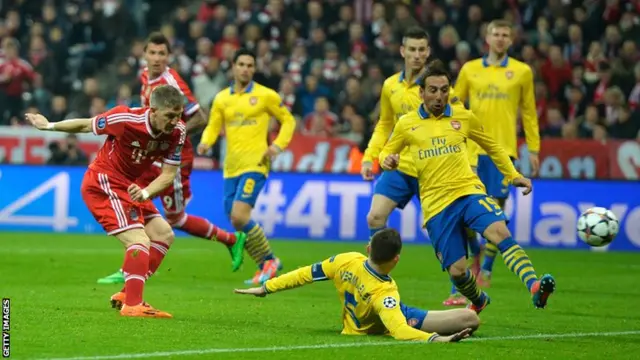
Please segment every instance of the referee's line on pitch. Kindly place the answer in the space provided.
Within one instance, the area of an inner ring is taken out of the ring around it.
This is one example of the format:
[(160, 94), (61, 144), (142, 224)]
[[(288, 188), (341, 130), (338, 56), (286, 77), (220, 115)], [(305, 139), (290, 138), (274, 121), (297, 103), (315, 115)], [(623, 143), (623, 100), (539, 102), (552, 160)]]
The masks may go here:
[[(121, 354), (115, 355), (74, 357), (60, 358), (47, 358), (41, 360), (106, 360), (178, 356), (199, 355), (223, 353), (246, 353), (253, 352), (286, 351), (343, 348), (347, 348), (383, 346), (423, 345), (427, 343), (421, 342), (410, 342), (392, 341), (370, 342), (363, 342), (338, 343), (328, 344), (304, 345), (283, 346), (252, 348), (216, 348), (172, 351), (143, 353)], [(463, 341), (466, 342), (479, 342), (500, 341), (519, 340), (542, 339), (574, 338), (591, 337), (603, 337), (633, 335), (640, 335), (640, 330), (633, 331), (609, 332), (571, 333), (541, 334), (488, 337), (470, 338)]]

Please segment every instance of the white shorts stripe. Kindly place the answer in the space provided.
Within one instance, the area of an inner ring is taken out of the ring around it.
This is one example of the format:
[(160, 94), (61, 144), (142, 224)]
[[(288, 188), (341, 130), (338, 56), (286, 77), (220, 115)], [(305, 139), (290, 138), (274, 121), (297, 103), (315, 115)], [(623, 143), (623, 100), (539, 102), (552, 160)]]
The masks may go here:
[(114, 192), (110, 188), (107, 175), (99, 172), (98, 176), (99, 182), (102, 189), (108, 196), (117, 219), (119, 228), (125, 228), (129, 225), (123, 208), (122, 207), (120, 200)]
[(182, 212), (184, 208), (183, 189), (181, 175), (180, 171), (179, 169), (174, 179), (173, 185), (174, 189), (174, 196), (175, 212), (178, 213)]

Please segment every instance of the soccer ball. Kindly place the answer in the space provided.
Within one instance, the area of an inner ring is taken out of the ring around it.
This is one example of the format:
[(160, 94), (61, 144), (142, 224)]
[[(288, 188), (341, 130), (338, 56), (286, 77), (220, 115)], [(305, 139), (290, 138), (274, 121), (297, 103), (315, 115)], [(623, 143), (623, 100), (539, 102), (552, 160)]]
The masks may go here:
[(619, 230), (619, 222), (615, 215), (608, 209), (601, 207), (593, 207), (581, 214), (577, 223), (577, 229), (579, 238), (590, 246), (598, 247), (608, 245), (615, 237)]

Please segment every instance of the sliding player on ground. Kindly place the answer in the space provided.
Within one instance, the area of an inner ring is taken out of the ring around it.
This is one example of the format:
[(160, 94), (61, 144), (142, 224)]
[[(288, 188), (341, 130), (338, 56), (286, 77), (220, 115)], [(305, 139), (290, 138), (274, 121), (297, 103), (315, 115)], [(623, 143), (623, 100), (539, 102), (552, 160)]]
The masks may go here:
[(531, 181), (518, 173), (506, 152), (483, 130), (483, 125), (473, 113), (461, 106), (452, 106), (448, 104), (450, 76), (441, 61), (435, 61), (429, 64), (421, 90), (424, 103), (417, 110), (402, 117), (395, 126), (392, 135), (380, 155), (380, 163), (383, 168), (396, 169), (402, 161), (399, 154), (404, 148), (408, 148), (417, 169), (422, 208), (426, 227), (438, 259), (460, 292), (471, 302), (470, 308), (479, 313), (491, 302), (488, 295), (477, 287), (475, 277), (467, 267), (467, 243), (466, 228), (472, 229), (497, 246), (507, 267), (519, 277), (531, 294), (535, 308), (545, 308), (549, 295), (555, 291), (555, 281), (551, 275), (545, 275), (538, 279), (533, 266), (526, 253), (513, 239), (507, 227), (504, 212), (494, 199), (488, 196), (483, 185), (470, 166), (467, 150), (467, 139), (475, 141), (487, 152), (508, 183), (517, 187), (524, 187), (524, 195), (532, 192)]
[[(262, 227), (251, 218), (251, 214), (260, 192), (266, 182), (273, 158), (283, 151), (291, 140), (296, 126), (294, 118), (284, 105), (278, 93), (253, 81), (255, 70), (255, 55), (246, 49), (239, 49), (234, 56), (232, 69), (234, 80), (231, 86), (218, 93), (212, 104), (209, 122), (202, 136), (198, 149), (199, 154), (206, 154), (216, 141), (224, 124), (227, 149), (223, 167), (224, 187), (224, 203), (225, 211), (236, 230), (248, 234), (245, 247), (259, 268), (255, 275), (248, 283), (260, 284), (276, 275), (281, 266), (280, 260), (274, 256)], [(279, 134), (272, 144), (268, 144), (268, 134), (269, 122), (273, 116), (281, 123)]]
[[(482, 120), (485, 131), (492, 136), (513, 161), (518, 157), (516, 124), (519, 111), (525, 133), (533, 177), (537, 175), (539, 164), (538, 154), (540, 147), (539, 129), (535, 101), (535, 96), (532, 70), (528, 65), (506, 55), (512, 42), (513, 34), (511, 24), (503, 20), (497, 20), (490, 23), (487, 30), (486, 40), (489, 45), (489, 54), (482, 58), (465, 63), (461, 70), (456, 83), (456, 93), (463, 102), (469, 101), (470, 110)], [(509, 185), (494, 163), (484, 150), (471, 143), (469, 150), (472, 155), (472, 165), (477, 167), (478, 176), (486, 188), (488, 194), (503, 208), (509, 193)], [(489, 287), (494, 260), (498, 251), (497, 247), (489, 241), (486, 245), (482, 274), (479, 283)]]
[(320, 281), (332, 280), (339, 294), (341, 302), (344, 306), (342, 313), (343, 335), (387, 334), (399, 340), (420, 340), (432, 342), (456, 342), (467, 337), (479, 327), (479, 318), (474, 312), (466, 309), (458, 309), (443, 311), (427, 311), (407, 306), (401, 302), (396, 283), (389, 275), (399, 261), (402, 243), (399, 233), (395, 229), (387, 228), (373, 235), (367, 248), (368, 256), (355, 252), (339, 254), (323, 261), (282, 275), (266, 282), (263, 286), (249, 289), (235, 290), (235, 293), (262, 296)]
[[(243, 232), (230, 233), (211, 223), (207, 219), (186, 213), (186, 207), (192, 197), (190, 182), (190, 178), (193, 167), (194, 153), (191, 141), (187, 136), (184, 148), (179, 172), (171, 185), (159, 195), (163, 206), (166, 219), (172, 227), (184, 231), (193, 236), (203, 239), (217, 241), (227, 246), (232, 258), (232, 270), (237, 271), (241, 266), (243, 259), (243, 252), (246, 236)], [(176, 71), (168, 66), (171, 50), (169, 41), (161, 32), (154, 32), (148, 37), (145, 47), (145, 60), (148, 66), (140, 76), (142, 106), (149, 106), (150, 95), (154, 88), (161, 85), (169, 85), (174, 87), (182, 93), (185, 102), (183, 116), (188, 134), (203, 128), (206, 124), (206, 115), (196, 100), (187, 84)], [(155, 162), (153, 167), (143, 175), (139, 181), (142, 185), (150, 183), (161, 171), (161, 163)], [(125, 282), (121, 270), (113, 274), (98, 280), (98, 283), (108, 284)], [(169, 251), (152, 238), (152, 247), (158, 247), (165, 252)]]
[[(124, 289), (111, 297), (112, 306), (119, 309), (122, 316), (171, 318), (170, 314), (155, 309), (142, 299), (146, 279), (158, 269), (166, 253), (151, 244), (150, 238), (167, 249), (175, 239), (172, 228), (161, 216), (151, 200), (171, 184), (179, 170), (182, 149), (185, 144), (186, 132), (185, 124), (181, 120), (184, 101), (179, 89), (169, 86), (159, 86), (151, 92), (150, 107), (131, 109), (120, 105), (93, 118), (74, 119), (51, 123), (43, 116), (38, 114), (26, 114), (26, 119), (35, 127), (41, 130), (56, 131), (71, 133), (87, 133), (92, 132), (96, 135), (107, 135), (107, 139), (85, 174), (81, 188), (82, 197), (89, 210), (107, 233), (119, 239), (126, 249), (123, 268), (125, 279)], [(148, 186), (141, 188), (136, 182), (141, 175), (152, 167), (155, 160), (163, 161), (161, 172)]]

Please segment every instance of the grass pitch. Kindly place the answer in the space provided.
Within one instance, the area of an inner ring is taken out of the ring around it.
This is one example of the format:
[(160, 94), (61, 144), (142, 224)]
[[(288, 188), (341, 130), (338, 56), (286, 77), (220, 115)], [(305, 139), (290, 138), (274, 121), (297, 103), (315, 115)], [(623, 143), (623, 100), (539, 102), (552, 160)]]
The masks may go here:
[[(228, 253), (221, 244), (179, 237), (156, 277), (149, 280), (144, 298), (154, 306), (174, 314), (174, 319), (140, 319), (122, 318), (109, 305), (109, 296), (120, 288), (116, 285), (96, 285), (96, 279), (120, 268), (123, 252), (116, 240), (105, 236), (0, 233), (0, 296), (11, 298), (11, 359), (64, 359), (195, 358), (238, 359), (264, 357), (271, 359), (412, 359), (416, 356), (443, 359), (637, 359), (640, 348), (640, 267), (638, 254), (537, 250), (528, 251), (538, 273), (551, 272), (557, 279), (557, 291), (545, 310), (535, 310), (523, 285), (497, 259), (493, 285), (489, 292), (493, 302), (481, 315), (482, 325), (471, 341), (455, 344), (423, 344), (394, 342), (390, 337), (351, 337), (339, 335), (341, 306), (330, 282), (314, 284), (261, 299), (236, 295), (231, 291), (253, 275), (254, 267), (248, 256), (242, 270), (231, 274)], [(403, 303), (429, 309), (443, 309), (441, 302), (448, 294), (449, 284), (429, 246), (406, 245), (399, 266), (392, 275), (398, 283)], [(363, 243), (273, 241), (272, 246), (288, 270), (312, 263), (341, 252), (365, 249)]]

